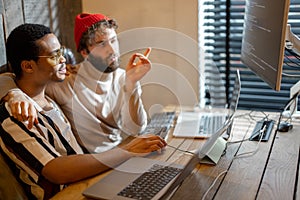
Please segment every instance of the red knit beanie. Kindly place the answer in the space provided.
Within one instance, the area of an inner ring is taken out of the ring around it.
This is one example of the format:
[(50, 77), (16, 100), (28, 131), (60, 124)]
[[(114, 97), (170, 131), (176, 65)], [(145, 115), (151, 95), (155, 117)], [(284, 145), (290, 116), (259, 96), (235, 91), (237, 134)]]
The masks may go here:
[(89, 26), (90, 27), (97, 22), (101, 21), (102, 20), (108, 20), (110, 19), (106, 16), (101, 14), (93, 14), (84, 13), (77, 15), (75, 19), (74, 35), (77, 51), (79, 47), (80, 40), (84, 32), (88, 30)]

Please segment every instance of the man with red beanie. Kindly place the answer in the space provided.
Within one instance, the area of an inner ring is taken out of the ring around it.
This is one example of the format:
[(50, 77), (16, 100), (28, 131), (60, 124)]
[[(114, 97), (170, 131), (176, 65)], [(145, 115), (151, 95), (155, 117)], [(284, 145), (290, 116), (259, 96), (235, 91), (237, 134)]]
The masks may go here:
[[(59, 104), (71, 123), (72, 129), (76, 136), (76, 138), (86, 152), (102, 152), (111, 149), (119, 144), (129, 135), (136, 135), (144, 129), (147, 123), (147, 115), (144, 109), (141, 98), (141, 91), (139, 80), (151, 69), (151, 63), (147, 57), (151, 51), (150, 47), (146, 50), (145, 55), (136, 52), (130, 59), (125, 71), (120, 68), (120, 58), (119, 45), (116, 32), (117, 25), (116, 21), (102, 14), (93, 14), (83, 13), (76, 16), (75, 21), (74, 33), (77, 51), (83, 56), (84, 60), (76, 66), (76, 70), (66, 77), (65, 81), (48, 85), (46, 93)], [(9, 97), (13, 96), (9, 101), (12, 108), (12, 112), (13, 116), (22, 121), (29, 120), (29, 127), (33, 122), (37, 124), (34, 110), (30, 104), (14, 89), (8, 93)], [(5, 96), (9, 88), (13, 88), (9, 80), (2, 80), (5, 78), (0, 78), (0, 82), (1, 88), (5, 87), (1, 92), (0, 97)], [(136, 59), (140, 60), (135, 63)]]

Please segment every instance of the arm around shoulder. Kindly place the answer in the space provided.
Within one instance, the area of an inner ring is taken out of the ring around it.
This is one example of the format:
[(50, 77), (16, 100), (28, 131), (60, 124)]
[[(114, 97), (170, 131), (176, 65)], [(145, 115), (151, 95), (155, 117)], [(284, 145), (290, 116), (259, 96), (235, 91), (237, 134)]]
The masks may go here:
[(11, 89), (16, 89), (17, 87), (17, 86), (14, 80), (15, 77), (13, 73), (2, 73), (0, 76), (0, 89), (1, 87), (0, 94), (0, 99), (2, 100), (7, 94)]

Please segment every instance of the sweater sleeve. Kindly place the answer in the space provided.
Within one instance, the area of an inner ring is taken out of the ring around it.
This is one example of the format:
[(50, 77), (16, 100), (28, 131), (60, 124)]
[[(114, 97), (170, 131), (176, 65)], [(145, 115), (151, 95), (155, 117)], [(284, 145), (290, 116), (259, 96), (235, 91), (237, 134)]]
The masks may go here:
[(144, 130), (147, 124), (147, 114), (144, 108), (143, 102), (141, 97), (142, 91), (140, 84), (141, 83), (137, 83), (135, 88), (134, 91), (130, 92), (126, 91), (124, 86), (120, 92), (121, 92), (123, 97), (123, 101), (121, 111), (121, 123), (122, 131), (126, 133), (128, 135), (136, 135), (142, 131), (143, 130)]

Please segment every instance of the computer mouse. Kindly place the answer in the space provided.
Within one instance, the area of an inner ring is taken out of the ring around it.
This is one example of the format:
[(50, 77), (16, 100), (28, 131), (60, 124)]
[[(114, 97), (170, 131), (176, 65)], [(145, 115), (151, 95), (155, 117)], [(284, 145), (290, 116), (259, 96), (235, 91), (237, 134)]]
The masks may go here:
[(277, 130), (281, 132), (287, 132), (293, 128), (293, 125), (288, 122), (284, 121), (280, 122), (280, 123)]

